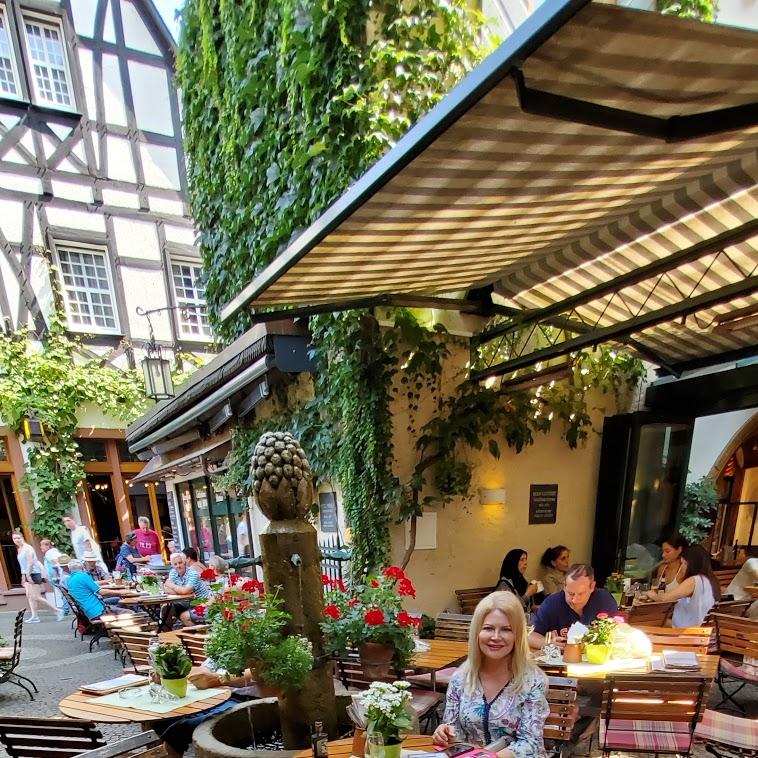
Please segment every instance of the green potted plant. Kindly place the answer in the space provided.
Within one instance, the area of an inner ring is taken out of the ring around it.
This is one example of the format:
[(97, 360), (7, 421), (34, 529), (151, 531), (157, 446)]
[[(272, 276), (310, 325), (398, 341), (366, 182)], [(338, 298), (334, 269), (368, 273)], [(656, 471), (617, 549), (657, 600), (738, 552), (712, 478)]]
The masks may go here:
[(624, 618), (620, 617), (611, 618), (608, 614), (603, 612), (598, 614), (597, 618), (590, 625), (582, 640), (585, 646), (585, 654), (588, 662), (595, 664), (605, 664), (610, 656), (616, 625)]
[(327, 589), (325, 600), (324, 619), (321, 626), (326, 638), (326, 644), (330, 652), (344, 655), (351, 649), (358, 648), (364, 674), (377, 679), (388, 675), (391, 668), (400, 673), (407, 668), (414, 651), (414, 636), (421, 622), (420, 618), (411, 615), (402, 608), (403, 598), (407, 596), (415, 597), (415, 590), (410, 580), (398, 566), (390, 566), (379, 576), (369, 576), (362, 582), (346, 587), (342, 580), (333, 580), (323, 575), (322, 580)]
[(366, 691), (361, 694), (361, 702), (367, 725), (367, 739), (371, 752), (371, 758), (378, 758), (373, 747), (374, 741), (371, 735), (381, 735), (381, 741), (383, 758), (400, 758), (402, 746), (402, 737), (411, 731), (413, 726), (413, 718), (409, 707), (411, 696), (409, 690), (409, 682), (398, 681), (393, 683), (381, 682), (373, 682)]
[(174, 643), (161, 643), (154, 652), (154, 668), (161, 677), (161, 684), (167, 691), (180, 698), (185, 697), (187, 692), (187, 677), (192, 667), (192, 662), (183, 645)]
[(283, 690), (294, 689), (301, 685), (312, 667), (313, 659), (311, 643), (305, 637), (292, 635), (268, 646), (262, 653), (257, 667), (258, 683), (257, 688), (260, 696), (277, 695)]
[(617, 605), (621, 606), (622, 599), (624, 588), (624, 573), (614, 572), (606, 579), (606, 590), (612, 595), (616, 601)]

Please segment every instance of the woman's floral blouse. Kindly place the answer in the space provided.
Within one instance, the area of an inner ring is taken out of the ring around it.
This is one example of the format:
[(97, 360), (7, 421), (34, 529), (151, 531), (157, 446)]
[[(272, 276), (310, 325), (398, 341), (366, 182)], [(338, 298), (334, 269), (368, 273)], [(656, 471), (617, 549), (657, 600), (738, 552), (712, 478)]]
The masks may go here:
[(473, 692), (467, 694), (464, 687), (464, 673), (460, 667), (453, 676), (448, 688), (443, 722), (454, 727), (457, 738), (482, 747), (503, 737), (516, 758), (546, 758), (543, 737), (543, 729), (549, 710), (545, 695), (545, 676), (538, 670), (527, 672), (523, 688), (517, 694), (509, 684), (488, 705), (479, 682)]

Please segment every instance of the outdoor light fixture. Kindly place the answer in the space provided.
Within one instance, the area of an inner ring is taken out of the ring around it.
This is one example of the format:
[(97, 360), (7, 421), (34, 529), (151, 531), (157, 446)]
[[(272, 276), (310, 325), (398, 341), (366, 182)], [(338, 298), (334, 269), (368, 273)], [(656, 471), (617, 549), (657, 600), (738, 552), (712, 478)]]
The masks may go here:
[(481, 505), (506, 505), (506, 492), (505, 488), (479, 488), (479, 501)]
[(142, 362), (146, 393), (147, 397), (157, 401), (174, 397), (173, 381), (171, 375), (171, 362), (162, 355), (161, 348), (156, 343), (150, 316), (154, 312), (167, 309), (156, 309), (149, 311), (144, 311), (141, 307), (137, 307), (136, 312), (148, 319), (149, 332), (150, 338), (146, 345), (146, 355)]
[(23, 435), (27, 441), (41, 441), (45, 439), (45, 429), (43, 424), (38, 418), (28, 415), (23, 417), (22, 425)]

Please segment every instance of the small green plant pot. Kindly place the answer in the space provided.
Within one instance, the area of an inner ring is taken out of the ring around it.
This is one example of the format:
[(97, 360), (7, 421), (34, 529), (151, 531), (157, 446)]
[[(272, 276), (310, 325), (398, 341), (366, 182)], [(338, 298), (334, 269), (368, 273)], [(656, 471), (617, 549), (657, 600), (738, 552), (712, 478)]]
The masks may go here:
[(383, 749), (384, 751), (384, 758), (401, 758), (402, 744), (401, 742), (394, 744), (385, 744)]
[(587, 662), (594, 664), (603, 664), (607, 662), (610, 656), (611, 650), (611, 646), (606, 644), (585, 644), (585, 653)]
[(175, 679), (170, 679), (162, 677), (161, 682), (163, 687), (169, 692), (179, 698), (183, 698), (186, 697), (187, 691), (188, 681), (187, 677)]

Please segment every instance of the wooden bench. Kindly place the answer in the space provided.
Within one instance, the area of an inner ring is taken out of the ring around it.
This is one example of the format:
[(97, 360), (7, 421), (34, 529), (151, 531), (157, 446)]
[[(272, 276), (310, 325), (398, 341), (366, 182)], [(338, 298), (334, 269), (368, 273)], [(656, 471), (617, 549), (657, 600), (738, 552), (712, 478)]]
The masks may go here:
[(482, 587), (480, 588), (458, 589), (455, 592), (460, 608), (461, 614), (469, 615), (473, 613), (477, 605), (483, 598), (495, 591), (495, 587)]
[(720, 569), (714, 571), (714, 572), (723, 593), (726, 590), (733, 580), (738, 572), (740, 567), (736, 567), (732, 568)]
[(442, 639), (460, 641), (468, 641), (471, 619), (471, 615), (465, 614), (440, 613), (435, 622), (435, 639)]
[(92, 748), (102, 747), (107, 744), (102, 734), (91, 721), (72, 719), (50, 718), (0, 717), (0, 742), (11, 758), (73, 758)]

